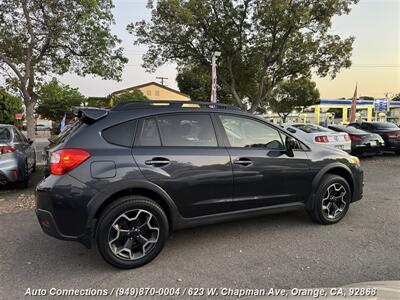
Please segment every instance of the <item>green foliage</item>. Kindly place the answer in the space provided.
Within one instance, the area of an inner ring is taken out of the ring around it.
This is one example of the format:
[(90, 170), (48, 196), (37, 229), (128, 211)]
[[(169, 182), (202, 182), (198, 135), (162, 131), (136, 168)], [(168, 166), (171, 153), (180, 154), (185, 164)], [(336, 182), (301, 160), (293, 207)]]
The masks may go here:
[(293, 110), (298, 109), (302, 110), (306, 107), (315, 104), (319, 100), (320, 94), (314, 82), (307, 78), (299, 78), (299, 79), (283, 81), (274, 89), (269, 100), (270, 109), (279, 114), (285, 123), (287, 117)]
[(22, 104), (22, 100), (18, 97), (14, 96), (10, 94), (2, 87), (0, 87), (0, 124), (14, 124), (15, 120), (15, 114), (24, 112), (23, 111)]
[(149, 98), (144, 95), (140, 90), (134, 90), (130, 91), (127, 91), (121, 94), (112, 96), (111, 99), (111, 106), (113, 106), (121, 102), (131, 101), (136, 100), (149, 100)]
[[(178, 84), (179, 90), (183, 93), (189, 95), (192, 101), (209, 101), (211, 93), (211, 66), (206, 67), (204, 66), (199, 65), (195, 66), (188, 66), (182, 67), (178, 69), (178, 74), (176, 79)], [(220, 84), (217, 87), (218, 102), (223, 103), (232, 104), (233, 102), (232, 96)]]
[(78, 0), (74, 1), (62, 0), (57, 1), (51, 0), (1, 0), (0, 5), (0, 71), (6, 78), (8, 85), (20, 91), (25, 103), (27, 114), (28, 136), (32, 138), (34, 134), (34, 110), (41, 83), (50, 75), (57, 74), (61, 75), (67, 72), (75, 73), (82, 76), (89, 74), (97, 75), (105, 79), (120, 79), (124, 64), (128, 61), (122, 54), (123, 49), (119, 47), (120, 41), (116, 36), (111, 33), (111, 26), (114, 22), (112, 12), (113, 5), (111, 0)]
[(143, 20), (129, 25), (128, 30), (136, 36), (135, 43), (148, 46), (148, 51), (144, 57), (144, 67), (153, 72), (158, 66), (168, 62), (176, 62), (179, 66), (192, 65), (209, 67), (213, 53), (217, 51), (221, 52), (218, 69), (219, 79), (225, 89), (229, 91), (238, 106), (244, 109), (250, 107), (250, 111), (255, 111), (260, 107), (266, 106), (269, 95), (277, 84), (290, 78), (309, 77), (313, 72), (322, 77), (330, 75), (333, 79), (340, 70), (351, 66), (351, 55), (354, 38), (350, 37), (343, 39), (337, 35), (330, 34), (331, 21), (332, 17), (349, 13), (351, 5), (356, 3), (360, 0), (260, 0), (158, 0), (150, 21)]
[(67, 114), (67, 120), (73, 119), (73, 107), (82, 105), (81, 104), (85, 101), (85, 97), (80, 93), (78, 89), (72, 88), (70, 86), (61, 84), (57, 79), (53, 78), (50, 82), (43, 85), (39, 93), (39, 100), (37, 109), (37, 113), (41, 115), (42, 117), (56, 122), (56, 123), (60, 122), (63, 117), (66, 112)]
[(110, 99), (107, 97), (89, 97), (86, 99), (85, 106), (90, 107), (104, 108), (108, 108), (110, 105)]

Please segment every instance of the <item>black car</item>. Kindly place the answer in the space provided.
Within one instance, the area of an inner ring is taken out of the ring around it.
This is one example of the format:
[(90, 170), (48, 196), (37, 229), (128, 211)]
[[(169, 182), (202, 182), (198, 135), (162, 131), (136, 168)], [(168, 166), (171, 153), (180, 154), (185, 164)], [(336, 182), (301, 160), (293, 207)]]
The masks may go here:
[(328, 128), (337, 132), (343, 132), (347, 133), (350, 137), (351, 141), (351, 153), (354, 155), (362, 155), (381, 154), (385, 146), (385, 142), (380, 135), (364, 131), (351, 126), (333, 125), (329, 125)]
[(383, 139), (385, 143), (385, 150), (388, 151), (394, 152), (398, 155), (400, 155), (400, 128), (396, 125), (392, 123), (386, 122), (364, 122), (360, 123), (353, 123), (348, 125), (368, 132), (379, 134)]
[(109, 263), (120, 268), (132, 268), (142, 266), (156, 257), (163, 247), (170, 232), (178, 229), (243, 218), (247, 218), (302, 208), (306, 209), (314, 220), (321, 224), (333, 224), (339, 222), (346, 214), (351, 203), (362, 199), (363, 173), (358, 158), (351, 156), (340, 150), (315, 145), (311, 148), (290, 134), (258, 117), (225, 105), (197, 102), (125, 102), (110, 110), (80, 108), (77, 113), (80, 120), (61, 138), (53, 140), (53, 146), (49, 151), (49, 174), (37, 187), (37, 217), (44, 232), (57, 238), (78, 241), (90, 248), (94, 239), (103, 258)]

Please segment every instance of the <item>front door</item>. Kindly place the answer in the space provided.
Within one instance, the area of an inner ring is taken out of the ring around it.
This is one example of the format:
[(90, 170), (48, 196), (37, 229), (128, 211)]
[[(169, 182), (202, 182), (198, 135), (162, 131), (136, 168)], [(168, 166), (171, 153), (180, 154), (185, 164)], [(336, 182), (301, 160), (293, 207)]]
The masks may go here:
[(238, 210), (254, 208), (305, 201), (305, 197), (310, 194), (312, 177), (309, 166), (309, 160), (305, 151), (300, 146), (294, 152), (292, 157), (286, 153), (285, 140), (285, 134), (276, 128), (261, 120), (255, 118), (225, 114), (219, 115), (220, 125), (225, 133), (233, 168), (234, 180), (234, 186), (233, 207)]
[(188, 218), (223, 212), (231, 209), (232, 192), (233, 187), (232, 168), (228, 151), (218, 143), (210, 114), (181, 114), (168, 114), (141, 120), (136, 133), (135, 143), (133, 149), (133, 155), (144, 176), (150, 181), (164, 189), (175, 202), (182, 216)]

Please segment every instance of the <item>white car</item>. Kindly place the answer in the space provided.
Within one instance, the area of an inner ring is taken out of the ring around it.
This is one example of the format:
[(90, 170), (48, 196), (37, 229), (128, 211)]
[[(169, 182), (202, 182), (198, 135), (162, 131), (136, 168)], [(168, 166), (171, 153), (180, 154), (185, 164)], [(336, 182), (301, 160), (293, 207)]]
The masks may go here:
[(305, 142), (318, 144), (332, 147), (343, 150), (347, 152), (351, 152), (351, 140), (350, 136), (346, 133), (340, 132), (336, 132), (327, 128), (313, 124), (295, 123), (291, 124), (287, 123), (282, 125), (282, 127)]

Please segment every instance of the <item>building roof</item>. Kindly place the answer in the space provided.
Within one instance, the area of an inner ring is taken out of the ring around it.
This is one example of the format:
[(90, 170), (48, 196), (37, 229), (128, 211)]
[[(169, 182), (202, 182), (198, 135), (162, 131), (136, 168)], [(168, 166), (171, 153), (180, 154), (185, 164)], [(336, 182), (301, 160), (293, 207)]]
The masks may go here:
[(154, 85), (158, 87), (169, 91), (180, 95), (184, 97), (190, 98), (190, 96), (179, 91), (160, 84), (156, 82), (149, 82), (144, 84), (131, 87), (121, 90), (116, 91), (111, 94), (112, 96), (115, 95), (130, 91), (132, 90), (139, 89), (149, 86)]

